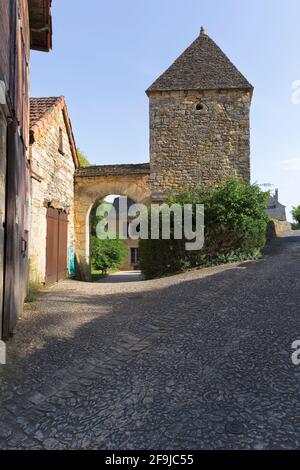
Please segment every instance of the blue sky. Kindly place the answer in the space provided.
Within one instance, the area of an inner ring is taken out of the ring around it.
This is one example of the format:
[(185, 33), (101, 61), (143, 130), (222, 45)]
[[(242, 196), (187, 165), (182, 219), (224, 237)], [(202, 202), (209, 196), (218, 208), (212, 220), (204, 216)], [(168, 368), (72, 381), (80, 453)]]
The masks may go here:
[(33, 52), (31, 59), (31, 96), (50, 96), (65, 95), (77, 144), (94, 164), (130, 163), (149, 161), (148, 102), (145, 90), (177, 57), (197, 37), (201, 25), (205, 26), (207, 32), (255, 87), (251, 113), (251, 150), (252, 182), (269, 183), (279, 188), (281, 201), (288, 206), (300, 204), (300, 106), (292, 103), (292, 83), (300, 78), (300, 0), (185, 0), (85, 0), (53, 0), (53, 51), (49, 54)]

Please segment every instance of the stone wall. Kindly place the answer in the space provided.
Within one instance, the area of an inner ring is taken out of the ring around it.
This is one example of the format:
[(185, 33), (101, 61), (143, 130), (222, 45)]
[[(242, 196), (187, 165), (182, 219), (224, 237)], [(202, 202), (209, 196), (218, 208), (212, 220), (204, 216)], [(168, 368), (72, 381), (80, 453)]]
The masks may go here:
[[(65, 210), (68, 214), (69, 223), (68, 226), (68, 249), (74, 245), (74, 177), (75, 167), (73, 159), (69, 140), (64, 118), (63, 111), (60, 110), (46, 127), (44, 132), (38, 134), (36, 141), (32, 144), (30, 149), (31, 167), (31, 228), (29, 248), (30, 278), (31, 282), (45, 282), (46, 256), (46, 241), (47, 225), (46, 216), (48, 203), (55, 208)], [(59, 128), (63, 131), (63, 155), (59, 150)]]
[(267, 228), (267, 240), (269, 241), (273, 239), (281, 236), (285, 234), (293, 232), (292, 231), (292, 225), (290, 222), (286, 221), (282, 221), (275, 219), (273, 219), (269, 221)]
[(176, 192), (184, 187), (199, 185), (214, 185), (228, 177), (240, 177), (250, 182), (250, 149), (249, 114), (251, 99), (251, 92), (240, 90), (228, 90), (224, 91), (171, 91), (153, 92), (149, 93), (150, 105), (150, 158), (151, 172), (150, 183), (153, 196), (170, 192)]

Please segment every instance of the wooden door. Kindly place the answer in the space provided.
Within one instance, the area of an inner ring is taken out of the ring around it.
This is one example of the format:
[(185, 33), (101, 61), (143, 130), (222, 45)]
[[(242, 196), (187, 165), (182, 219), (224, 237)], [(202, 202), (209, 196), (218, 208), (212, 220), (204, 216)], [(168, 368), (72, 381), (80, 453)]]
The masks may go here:
[(47, 211), (47, 229), (46, 252), (46, 284), (49, 285), (64, 279), (67, 277), (67, 245), (68, 219), (67, 214), (51, 207)]
[(68, 215), (64, 212), (60, 212), (58, 215), (58, 262), (57, 277), (57, 281), (64, 280), (67, 276), (67, 264), (68, 260), (67, 251), (67, 245), (68, 239), (67, 241), (68, 227)]

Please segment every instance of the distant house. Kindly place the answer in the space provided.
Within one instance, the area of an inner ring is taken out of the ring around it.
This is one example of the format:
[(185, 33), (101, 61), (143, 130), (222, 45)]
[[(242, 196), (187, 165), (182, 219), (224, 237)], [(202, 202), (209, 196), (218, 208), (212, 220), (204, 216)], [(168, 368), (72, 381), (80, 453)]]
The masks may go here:
[(66, 278), (70, 274), (74, 274), (74, 172), (79, 165), (74, 137), (64, 97), (49, 97), (45, 98), (30, 98), (30, 167), (31, 183), (30, 200), (31, 214), (29, 248), (29, 275), (32, 282), (52, 284)]
[[(118, 225), (120, 227), (122, 227), (122, 231), (123, 235), (128, 234), (128, 225), (133, 218), (128, 216), (128, 210), (135, 202), (131, 199), (127, 197), (120, 196), (114, 199), (113, 205), (115, 209), (117, 217)], [(139, 240), (135, 240), (128, 237), (124, 242), (126, 249), (126, 257), (120, 269), (122, 271), (129, 271), (138, 269), (139, 259)], [(127, 199), (127, 208), (125, 203), (123, 212), (120, 208), (120, 201)]]
[(278, 189), (276, 189), (274, 195), (271, 196), (269, 200), (268, 205), (267, 212), (272, 219), (275, 219), (281, 221), (285, 221), (287, 220), (286, 213), (286, 206), (285, 206), (279, 202), (279, 193)]
[(0, 306), (0, 339), (7, 339), (12, 332), (18, 318), (22, 312), (24, 298), (27, 292), (28, 284), (28, 243), (29, 221), (29, 168), (28, 164), (29, 138), (29, 79), (30, 49), (47, 52), (51, 49), (52, 37), (51, 14), (51, 0), (0, 0), (0, 7)]

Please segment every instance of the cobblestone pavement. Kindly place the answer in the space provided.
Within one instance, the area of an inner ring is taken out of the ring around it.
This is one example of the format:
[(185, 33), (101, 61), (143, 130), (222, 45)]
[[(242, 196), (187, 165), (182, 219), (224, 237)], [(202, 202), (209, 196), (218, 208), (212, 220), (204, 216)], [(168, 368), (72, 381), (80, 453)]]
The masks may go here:
[(300, 336), (300, 232), (298, 237), (290, 237), (274, 242), (263, 260), (196, 271), (154, 281), (104, 284), (95, 284), (67, 281), (43, 293), (38, 301), (26, 310), (8, 347), (9, 364), (0, 368), (0, 447), (4, 449), (72, 449), (79, 448), (102, 449), (245, 449), (298, 448), (300, 443), (300, 368), (291, 363), (291, 343)]

